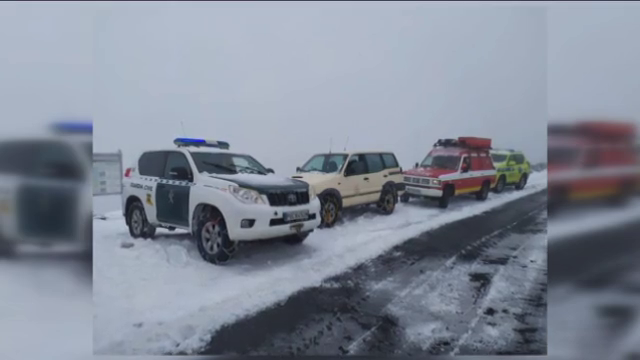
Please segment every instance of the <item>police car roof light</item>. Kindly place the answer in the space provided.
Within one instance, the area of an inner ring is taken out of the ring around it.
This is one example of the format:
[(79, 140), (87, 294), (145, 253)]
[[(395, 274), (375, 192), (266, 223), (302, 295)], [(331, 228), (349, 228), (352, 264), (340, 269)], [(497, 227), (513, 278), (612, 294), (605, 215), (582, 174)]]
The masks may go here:
[(92, 134), (93, 126), (92, 122), (57, 122), (52, 125), (54, 131), (61, 133)]
[(210, 147), (224, 149), (229, 149), (229, 143), (224, 141), (218, 141), (201, 139), (191, 138), (176, 138), (173, 143), (178, 146), (190, 146), (199, 147), (201, 146), (206, 147)]

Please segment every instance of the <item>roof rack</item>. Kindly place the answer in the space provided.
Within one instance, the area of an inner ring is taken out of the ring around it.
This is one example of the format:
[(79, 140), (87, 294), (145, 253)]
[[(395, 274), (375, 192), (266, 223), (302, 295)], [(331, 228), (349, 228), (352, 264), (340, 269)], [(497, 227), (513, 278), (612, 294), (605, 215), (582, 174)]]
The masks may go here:
[(434, 145), (434, 147), (457, 147), (479, 149), (484, 149), (488, 150), (492, 149), (491, 146), (491, 139), (486, 138), (468, 137), (460, 137), (457, 139), (439, 139)]
[(218, 148), (228, 150), (230, 146), (229, 142), (221, 141), (210, 140), (191, 138), (177, 138), (174, 140), (174, 144), (179, 147), (207, 147)]

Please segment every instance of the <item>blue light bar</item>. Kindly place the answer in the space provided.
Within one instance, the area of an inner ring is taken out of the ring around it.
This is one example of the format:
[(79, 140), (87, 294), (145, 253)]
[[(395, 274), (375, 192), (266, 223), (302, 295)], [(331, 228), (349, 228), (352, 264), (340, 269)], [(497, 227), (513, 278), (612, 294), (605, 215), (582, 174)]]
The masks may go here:
[(176, 138), (173, 143), (178, 146), (188, 146), (201, 147), (199, 146), (207, 147), (211, 147), (223, 149), (229, 149), (230, 146), (228, 142), (211, 140), (200, 139), (190, 138)]
[(92, 134), (93, 126), (92, 122), (57, 122), (52, 124), (53, 130), (59, 133), (65, 133), (72, 134), (70, 133), (79, 134)]

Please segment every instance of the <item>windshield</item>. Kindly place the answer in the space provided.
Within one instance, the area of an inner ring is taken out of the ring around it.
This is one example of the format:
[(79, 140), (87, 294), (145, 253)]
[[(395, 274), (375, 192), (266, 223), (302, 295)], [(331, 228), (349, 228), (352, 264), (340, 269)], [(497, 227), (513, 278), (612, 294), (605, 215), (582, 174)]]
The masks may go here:
[(494, 163), (500, 163), (505, 162), (508, 156), (509, 155), (501, 154), (491, 154), (492, 159)]
[(548, 149), (548, 160), (549, 164), (560, 165), (572, 165), (578, 162), (580, 154), (580, 150), (575, 148), (565, 147), (552, 147)]
[(199, 172), (204, 172), (214, 174), (225, 174), (229, 175), (238, 174), (256, 174), (267, 175), (267, 169), (251, 156), (238, 154), (222, 153), (192, 152), (192, 157)]
[(428, 155), (423, 161), (420, 165), (420, 167), (428, 167), (442, 169), (453, 170), (457, 170), (459, 166), (461, 157), (456, 155)]
[(301, 169), (302, 172), (310, 172), (314, 171), (326, 173), (332, 173), (339, 172), (343, 165), (348, 155), (340, 154), (322, 154), (320, 155), (316, 155), (309, 159)]

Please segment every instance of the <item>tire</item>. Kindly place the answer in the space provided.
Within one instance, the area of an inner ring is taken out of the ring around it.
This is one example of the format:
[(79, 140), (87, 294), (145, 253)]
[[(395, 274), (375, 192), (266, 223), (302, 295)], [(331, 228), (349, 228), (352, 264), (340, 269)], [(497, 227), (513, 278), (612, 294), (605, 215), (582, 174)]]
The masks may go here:
[(451, 187), (446, 187), (442, 195), (439, 199), (438, 202), (438, 206), (443, 209), (444, 209), (448, 208), (450, 201), (451, 196), (452, 198), (453, 192)]
[(230, 240), (226, 226), (226, 223), (222, 215), (218, 211), (212, 212), (211, 216), (199, 220), (195, 236), (198, 250), (202, 258), (206, 261), (215, 265), (220, 265), (230, 260), (231, 256), (236, 251), (236, 244)]
[(400, 196), (400, 202), (403, 203), (408, 203), (410, 200), (410, 196), (408, 194), (404, 193), (402, 193), (404, 194)]
[(503, 192), (506, 186), (506, 180), (504, 175), (501, 175), (499, 178), (497, 183), (493, 190), (494, 193), (498, 194)]
[(146, 216), (143, 205), (139, 201), (135, 201), (130, 207), (127, 212), (127, 222), (129, 229), (130, 236), (134, 238), (143, 238), (145, 239), (154, 237), (156, 232), (156, 228), (149, 223)]
[(485, 181), (482, 185), (481, 190), (476, 193), (476, 199), (479, 201), (485, 201), (488, 197), (490, 190), (490, 183), (487, 181)]
[(283, 239), (283, 240), (286, 244), (293, 245), (298, 245), (304, 242), (311, 232), (309, 231), (307, 232), (301, 233), (288, 236)]
[(380, 199), (378, 203), (378, 207), (382, 212), (383, 214), (388, 215), (392, 214), (394, 212), (397, 199), (397, 195), (395, 191), (387, 187), (383, 189)]
[(527, 175), (525, 174), (523, 174), (520, 178), (518, 182), (515, 187), (516, 190), (522, 190), (526, 186), (527, 180)]
[(321, 203), (321, 226), (324, 227), (329, 228), (335, 225), (340, 214), (340, 208), (338, 200), (334, 195), (328, 194), (320, 197)]

